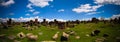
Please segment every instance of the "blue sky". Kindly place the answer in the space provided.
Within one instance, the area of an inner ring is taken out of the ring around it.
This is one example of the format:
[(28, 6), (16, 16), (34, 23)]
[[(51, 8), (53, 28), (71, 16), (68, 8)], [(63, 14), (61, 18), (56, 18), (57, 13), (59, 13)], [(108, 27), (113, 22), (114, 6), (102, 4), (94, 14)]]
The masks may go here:
[(40, 18), (55, 19), (71, 20), (77, 20), (77, 19), (79, 20), (86, 19), (94, 17), (98, 18), (100, 17), (109, 18), (113, 16), (114, 15), (119, 15), (120, 13), (120, 0), (101, 0), (103, 1), (99, 0), (0, 0), (0, 18), (21, 18), (19, 17), (25, 18), (36, 17), (36, 16)]

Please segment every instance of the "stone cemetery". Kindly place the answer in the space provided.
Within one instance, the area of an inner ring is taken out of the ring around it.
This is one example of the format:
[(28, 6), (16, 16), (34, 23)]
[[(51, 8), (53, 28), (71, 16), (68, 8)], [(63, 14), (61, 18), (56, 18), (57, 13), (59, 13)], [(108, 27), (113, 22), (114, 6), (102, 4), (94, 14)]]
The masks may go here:
[(38, 21), (38, 19), (31, 20), (26, 22), (14, 22), (14, 20), (10, 19), (7, 20), (7, 22), (1, 22), (0, 25), (0, 42), (120, 42), (120, 25), (119, 23), (120, 21), (115, 19), (116, 20), (100, 20), (96, 18), (92, 18), (92, 20), (90, 21), (78, 21), (80, 20), (72, 21), (67, 21), (65, 22), (59, 21), (56, 19), (53, 21), (48, 22), (46, 19), (42, 19), (44, 20), (41, 22)]

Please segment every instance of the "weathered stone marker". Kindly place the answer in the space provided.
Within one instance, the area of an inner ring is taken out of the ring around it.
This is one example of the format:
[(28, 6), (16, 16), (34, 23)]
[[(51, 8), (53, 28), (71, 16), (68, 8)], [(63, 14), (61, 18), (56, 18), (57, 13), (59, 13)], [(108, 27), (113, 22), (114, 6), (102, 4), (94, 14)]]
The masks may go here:
[(65, 29), (65, 23), (63, 22), (58, 22), (58, 28), (61, 29)]

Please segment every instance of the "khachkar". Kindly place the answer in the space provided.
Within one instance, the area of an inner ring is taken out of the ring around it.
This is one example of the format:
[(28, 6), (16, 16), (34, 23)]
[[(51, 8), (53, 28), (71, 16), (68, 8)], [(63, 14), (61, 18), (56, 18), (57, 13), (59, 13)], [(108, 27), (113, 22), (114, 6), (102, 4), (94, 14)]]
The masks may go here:
[(35, 21), (31, 20), (26, 23), (29, 24), (31, 26), (39, 26), (39, 22), (38, 19), (33, 20)]
[(58, 22), (55, 18), (54, 21), (50, 21), (49, 24), (51, 26), (57, 26), (59, 21)]
[(58, 22), (58, 28), (61, 29), (65, 29), (66, 27), (65, 22)]
[(48, 25), (48, 21), (45, 20), (47, 19), (43, 19), (43, 21), (41, 23), (42, 25), (47, 26)]
[(8, 25), (12, 25), (12, 19), (9, 19), (7, 22)]
[(31, 26), (33, 26), (33, 20), (30, 20), (28, 24)]
[(38, 19), (35, 19), (34, 24), (35, 26), (39, 26), (39, 22)]
[(59, 21), (58, 22), (55, 18), (54, 21), (55, 27), (57, 25)]
[(73, 28), (74, 26), (77, 22), (73, 21), (67, 21), (66, 23), (66, 27)]
[(7, 26), (10, 27), (16, 24), (15, 23), (11, 18), (7, 21)]

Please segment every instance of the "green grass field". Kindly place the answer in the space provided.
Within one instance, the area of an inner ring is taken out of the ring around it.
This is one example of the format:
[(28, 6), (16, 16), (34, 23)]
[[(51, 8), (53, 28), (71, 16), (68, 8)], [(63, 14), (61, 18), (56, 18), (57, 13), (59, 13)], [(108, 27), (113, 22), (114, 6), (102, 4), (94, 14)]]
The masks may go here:
[[(44, 26), (41, 25), (40, 27), (36, 29), (31, 31), (32, 30), (26, 30), (23, 26), (22, 28), (22, 24), (20, 25), (16, 25), (10, 28), (6, 29), (1, 29), (0, 27), (0, 35), (3, 34), (5, 34), (6, 35), (6, 38), (2, 39), (0, 39), (0, 42), (6, 41), (7, 42), (14, 42), (12, 41), (17, 40), (23, 42), (35, 42), (48, 41), (52, 41), (52, 37), (55, 33), (59, 31), (60, 33), (59, 34), (59, 38), (55, 41), (60, 42), (60, 36), (61, 36), (63, 31), (66, 31), (64, 32), (71, 30), (76, 32), (76, 35), (80, 36), (80, 39), (76, 39), (74, 35), (69, 36), (69, 38), (68, 42), (94, 42), (96, 38), (100, 38), (104, 35), (102, 34), (107, 34), (110, 36), (106, 37), (106, 41), (104, 42), (116, 42), (116, 37), (120, 37), (120, 24), (113, 24), (107, 23), (105, 24), (101, 22), (98, 23), (97, 24), (95, 23), (85, 23), (87, 24), (82, 23), (77, 25), (73, 28), (67, 29), (69, 28), (67, 28), (63, 30), (58, 29), (56, 25), (56, 27)], [(36, 41), (31, 41), (27, 38), (26, 37), (22, 39), (17, 37), (17, 35), (19, 32), (22, 32), (26, 34), (28, 33), (32, 33), (38, 35), (38, 40)], [(94, 37), (90, 36), (89, 37), (85, 35), (92, 33), (91, 32), (97, 29), (100, 30), (100, 34), (97, 36), (92, 36)], [(9, 36), (10, 35), (15, 35), (16, 37), (14, 40), (12, 40), (8, 39), (7, 36)], [(42, 33), (42, 35), (39, 35), (39, 33)]]

